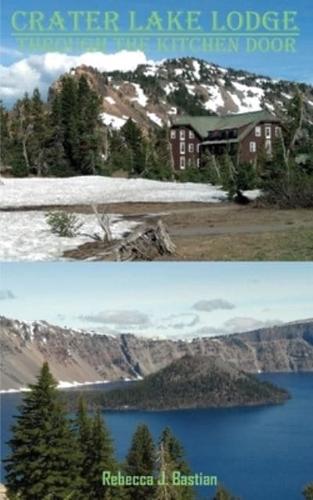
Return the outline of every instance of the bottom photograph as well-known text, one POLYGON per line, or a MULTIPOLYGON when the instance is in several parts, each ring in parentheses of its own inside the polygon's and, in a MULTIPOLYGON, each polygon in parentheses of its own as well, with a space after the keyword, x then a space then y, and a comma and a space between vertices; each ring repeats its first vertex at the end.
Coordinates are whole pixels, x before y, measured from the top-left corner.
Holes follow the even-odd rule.
POLYGON ((103 500, 313 500, 313 263, 87 263, 61 262, 57 263, 3 263, 0 270, 1 404, 1 475, 0 498, 28 500, 54 499, 103 500))

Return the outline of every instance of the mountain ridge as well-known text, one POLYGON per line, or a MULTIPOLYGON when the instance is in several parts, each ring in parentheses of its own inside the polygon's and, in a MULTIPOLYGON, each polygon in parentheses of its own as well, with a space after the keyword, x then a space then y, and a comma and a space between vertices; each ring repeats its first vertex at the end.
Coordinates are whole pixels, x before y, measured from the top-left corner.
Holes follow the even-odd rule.
MULTIPOLYGON (((278 80, 246 71, 227 68, 194 57, 184 57, 173 59, 167 59, 158 63, 139 64, 134 71, 112 71, 100 72, 94 67, 83 65, 73 68, 69 73, 76 79, 84 74, 90 86, 101 98, 103 123, 118 129, 131 117, 144 131, 163 125, 168 125, 172 116, 183 114, 198 115, 240 113, 265 109, 283 119, 290 100, 300 88, 304 96, 306 116, 306 121, 309 126, 313 126, 313 86, 303 83, 298 83, 286 80, 278 80)), ((60 84, 61 77, 50 87, 49 98, 57 91, 60 84)))
POLYGON ((48 361, 54 375, 59 381, 78 382, 90 382, 104 380, 138 379, 166 367, 171 362, 188 354, 195 356, 214 356, 222 361, 231 363, 249 373, 270 372, 313 371, 313 321, 296 324, 288 324, 247 332, 215 337, 205 337, 188 340, 152 339, 148 337, 138 337, 132 334, 121 334, 116 337, 51 325, 46 322, 25 322, 6 318, 2 316, 0 320, 0 333, 2 360, 1 367, 1 390, 20 388, 33 381, 43 361, 48 361))

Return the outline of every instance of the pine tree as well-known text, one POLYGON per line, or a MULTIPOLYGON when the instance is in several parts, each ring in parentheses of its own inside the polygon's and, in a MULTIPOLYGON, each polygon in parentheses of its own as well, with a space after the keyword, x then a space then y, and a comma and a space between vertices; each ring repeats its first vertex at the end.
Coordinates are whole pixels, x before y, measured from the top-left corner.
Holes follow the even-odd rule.
MULTIPOLYGON (((182 446, 178 439, 174 436, 171 430, 167 426, 162 433, 160 440, 160 449, 163 448, 164 452, 164 457, 168 459, 168 469, 172 471, 179 471, 183 475, 190 475, 191 471, 185 459, 185 454, 182 446)), ((183 500, 193 500, 195 497, 195 493, 192 487, 188 486, 176 486, 175 491, 175 496, 173 496, 173 500, 176 498, 183 500)), ((169 500, 172 498, 169 496, 169 500)))
POLYGON ((28 143, 32 133, 31 106, 31 101, 27 93, 25 93, 24 97, 16 102, 12 110, 11 126, 12 140, 12 159, 11 157, 12 171, 13 175, 20 176, 26 176, 30 171, 31 166, 30 163, 30 157, 28 143))
POLYGON ((80 160, 79 155, 79 118, 78 93, 77 84, 73 77, 67 76, 62 79, 60 95, 60 106, 62 125, 64 140, 63 144, 65 155, 74 171, 79 172, 79 164, 80 160))
POLYGON ((85 499, 96 500, 119 498, 119 488, 115 486, 102 485, 102 476, 104 471, 110 471, 113 475, 117 470, 117 463, 114 457, 114 450, 111 436, 104 422, 100 411, 97 411, 92 421, 91 429, 87 420, 82 416, 85 421, 83 426, 88 440, 88 445, 85 450, 85 462, 86 468, 84 474, 84 479, 86 486, 86 492, 85 499))
MULTIPOLYGON (((132 441, 126 460, 125 470, 127 475, 134 476, 153 476, 155 467, 155 447, 148 427, 144 424, 139 425, 133 437, 132 441)), ((132 486, 127 488, 128 496, 130 500, 146 500, 151 499, 155 489, 151 486, 132 486)))
POLYGON ((31 118, 30 119, 32 132, 28 141, 28 147, 30 158, 30 166, 32 171, 38 175, 41 175, 47 173, 45 169, 45 150, 47 135, 47 125, 44 105, 39 90, 36 88, 33 93, 30 105, 31 118))
POLYGON ((168 449, 161 440, 159 448, 158 459, 158 465, 159 475, 158 482, 155 493, 154 492, 153 500, 184 500, 188 498, 183 496, 182 487, 173 485, 172 478, 173 472, 176 470, 175 463, 172 458, 168 449))
POLYGON ((306 500, 313 500, 313 483, 309 484, 304 488, 303 495, 305 499, 306 500))
POLYGON ((21 408, 21 412, 14 425, 10 442, 11 454, 6 464, 7 476, 6 483, 9 493, 9 498, 22 498, 26 500, 41 500, 50 497, 56 500, 67 498, 79 498, 80 481, 78 464, 79 454, 77 445, 63 406, 60 401, 56 381, 51 374, 47 363, 44 363, 36 383, 30 386, 30 392, 26 394, 21 408))
POLYGON ((101 134, 99 126, 100 104, 100 100, 96 93, 91 90, 85 77, 86 76, 81 76, 78 83, 78 121, 79 143, 80 171, 84 174, 95 174, 100 166, 101 160, 100 154, 101 138, 101 134))
POLYGON ((55 175, 60 177, 73 175, 75 173, 70 164, 70 160, 66 155, 64 146, 65 140, 65 133, 62 115, 62 105, 60 93, 56 93, 53 97, 51 108, 48 118, 48 128, 46 152, 46 158, 50 175, 55 175))
POLYGON ((0 169, 1 171, 1 166, 5 166, 9 165, 10 161, 11 144, 11 140, 9 130, 9 114, 3 105, 2 101, 0 99, 0 146, 1 144, 0 151, 0 169))
POLYGON ((236 496, 235 498, 226 488, 224 488, 221 484, 217 489, 215 494, 213 500, 236 500, 236 496))
POLYGON ((80 473, 82 480, 82 482, 80 490, 83 498, 89 498, 89 493, 88 478, 90 471, 92 447, 93 446, 92 435, 92 419, 88 414, 85 400, 81 397, 78 403, 78 411, 75 419, 74 420, 74 429, 76 433, 80 454, 80 473))
POLYGON ((124 139, 126 146, 129 151, 129 158, 130 162, 128 167, 131 174, 140 174, 144 171, 145 167, 145 157, 143 145, 144 140, 140 129, 132 119, 128 119, 121 129, 121 133, 124 139))

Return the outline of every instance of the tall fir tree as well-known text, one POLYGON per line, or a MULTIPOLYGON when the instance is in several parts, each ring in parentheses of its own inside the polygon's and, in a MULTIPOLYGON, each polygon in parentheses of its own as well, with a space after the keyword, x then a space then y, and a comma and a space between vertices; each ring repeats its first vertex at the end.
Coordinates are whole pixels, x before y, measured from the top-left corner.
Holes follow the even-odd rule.
MULTIPOLYGON (((138 426, 134 434, 130 448, 126 458, 125 470, 127 475, 134 476, 153 476, 155 469, 156 450, 155 449, 154 442, 148 427, 144 424, 138 426)), ((152 499, 154 494, 154 487, 150 486, 130 486, 126 489, 129 500, 145 500, 152 499)))
POLYGON ((213 500, 239 500, 239 499, 233 496, 224 486, 220 485, 217 488, 217 489, 213 498, 213 500))
POLYGON ((184 500, 185 498, 183 495, 181 487, 173 485, 172 477, 175 470, 175 464, 170 454, 168 449, 161 440, 158 452, 158 473, 159 473, 157 485, 153 496, 153 500, 184 500))
POLYGON ((112 439, 109 431, 103 419, 99 409, 92 420, 91 429, 88 429, 89 425, 87 420, 84 425, 86 434, 89 437, 88 446, 85 451, 85 463, 87 467, 84 472, 85 492, 85 499, 96 500, 108 500, 120 498, 118 486, 113 486, 103 485, 102 476, 104 471, 110 471, 113 475, 117 470, 117 463, 114 456, 114 451, 112 439))
POLYGON ((9 129, 9 114, 3 104, 1 100, 0 101, 0 158, 0 168, 9 165, 11 157, 10 158, 11 146, 11 141, 9 129))
POLYGON ((96 174, 101 162, 100 150, 101 146, 101 134, 104 131, 100 129, 99 117, 100 113, 100 100, 96 93, 90 88, 86 78, 83 74, 78 81, 78 112, 79 148, 80 168, 82 174, 96 174))
POLYGON ((131 174, 139 175, 142 174, 145 168, 145 158, 144 139, 142 133, 140 129, 132 119, 128 119, 121 129, 121 133, 123 138, 124 138, 125 144, 129 154, 129 163, 128 167, 131 174))
POLYGON ((311 483, 306 486, 303 491, 303 495, 305 500, 313 500, 313 483, 311 483))
POLYGON ((79 452, 74 434, 71 429, 57 390, 57 383, 50 372, 48 364, 44 363, 36 383, 30 386, 30 392, 25 395, 20 414, 17 418, 12 430, 12 437, 9 443, 11 450, 11 455, 6 461, 6 469, 7 473, 6 482, 10 498, 21 498, 25 500, 41 500, 45 498, 51 498, 59 500, 79 498, 80 485, 79 464, 79 452))
MULTIPOLYGON (((162 447, 164 451, 164 457, 168 459, 168 468, 179 472, 183 475, 191 475, 191 470, 186 461, 185 456, 184 450, 182 445, 179 441, 173 434, 170 428, 166 427, 162 433, 160 440, 160 448, 162 447)), ((173 500, 177 498, 183 500, 195 500, 195 494, 194 489, 190 486, 178 486, 172 490, 176 492, 173 494, 173 500)), ((170 496, 168 500, 172 500, 170 496)))
POLYGON ((88 480, 90 472, 91 458, 93 442, 92 427, 93 424, 92 419, 89 415, 88 416, 86 402, 81 396, 78 403, 78 411, 73 423, 77 438, 80 455, 80 474, 82 479, 80 491, 83 498, 89 498, 89 489, 88 480))

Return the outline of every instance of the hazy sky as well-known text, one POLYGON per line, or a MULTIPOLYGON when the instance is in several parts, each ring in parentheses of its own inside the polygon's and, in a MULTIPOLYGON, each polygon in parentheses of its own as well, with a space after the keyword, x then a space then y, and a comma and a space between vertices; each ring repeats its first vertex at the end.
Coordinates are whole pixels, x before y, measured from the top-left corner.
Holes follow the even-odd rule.
POLYGON ((97 263, 1 263, 0 289, 0 313, 9 317, 30 320, 45 320, 62 325, 96 330, 100 332, 129 332, 152 336, 185 336, 221 334, 247 330, 263 326, 313 317, 313 263, 143 263, 139 264, 97 263))
MULTIPOLYGON (((16 39, 12 34, 11 20, 13 12, 20 10, 25 11, 41 10, 46 16, 57 10, 63 13, 73 10, 105 11, 114 10, 120 14, 121 22, 121 27, 125 32, 129 26, 126 21, 130 9, 137 12, 138 25, 146 22, 147 14, 153 10, 157 10, 162 14, 169 10, 176 11, 202 11, 204 19, 209 19, 210 13, 215 10, 219 12, 220 19, 224 21, 226 13, 233 11, 244 12, 248 10, 253 10, 259 12, 288 10, 297 12, 297 22, 300 32, 297 43, 297 53, 274 52, 268 53, 259 51, 251 53, 242 50, 238 53, 209 52, 195 52, 191 49, 179 50, 167 47, 163 52, 157 52, 153 44, 144 50, 147 59, 158 60, 170 57, 195 56, 223 66, 243 69, 277 78, 282 78, 313 83, 313 68, 312 59, 313 39, 312 35, 313 13, 313 5, 312 0, 262 0, 262 2, 247 0, 222 1, 218 0, 171 0, 171 2, 150 0, 107 0, 103 2, 99 0, 53 0, 53 2, 42 2, 42 0, 14 0, 2 2, 1 29, 1 47, 0 52, 2 64, 0 68, 0 75, 4 81, 2 85, 2 96, 5 101, 12 102, 25 91, 31 91, 37 84, 45 94, 50 83, 63 72, 66 65, 62 61, 62 57, 55 55, 50 59, 42 55, 38 57, 26 50, 19 50, 16 39)), ((130 66, 127 55, 119 65, 119 69, 126 69, 130 66)), ((108 53, 113 53, 110 43, 104 51, 108 53)), ((79 54, 85 50, 79 49, 73 52, 79 54)), ((205 28, 205 32, 210 27, 209 23, 205 28)), ((142 62, 142 57, 138 57, 138 61, 142 62)), ((67 55, 74 53, 67 50, 67 55)))

